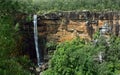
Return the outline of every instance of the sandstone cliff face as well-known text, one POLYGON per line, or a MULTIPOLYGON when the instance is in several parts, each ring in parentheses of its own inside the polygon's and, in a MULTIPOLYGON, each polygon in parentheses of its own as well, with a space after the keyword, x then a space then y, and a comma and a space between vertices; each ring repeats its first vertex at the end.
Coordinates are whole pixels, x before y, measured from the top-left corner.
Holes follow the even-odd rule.
POLYGON ((71 40, 76 37, 79 37, 85 39, 90 40, 94 37, 92 37, 94 33, 100 29, 104 24, 106 21, 110 26, 112 23, 113 27, 113 30, 111 31, 115 31, 115 25, 117 20, 119 23, 120 19, 119 21, 120 17, 119 19, 120 14, 115 12, 105 12, 107 13, 99 12, 95 12, 83 11, 81 12, 61 12, 45 14, 40 16, 39 17, 38 23, 39 27, 38 25, 39 36, 45 36, 47 41, 61 42, 69 40, 71 40), (89 23, 90 26, 87 25, 86 22, 90 22, 89 23))
MULTIPOLYGON (((103 26, 106 21, 111 28, 110 29, 111 34, 114 34, 119 33, 120 13, 118 12, 91 12, 87 11, 77 12, 71 11, 69 12, 58 12, 46 14, 38 16, 38 23, 39 41, 39 46, 41 53, 42 60, 44 60, 44 56, 47 55, 48 51, 46 48, 46 43, 51 41, 56 43, 60 43, 65 41, 69 41, 77 37, 79 37, 88 41, 93 39, 93 35, 95 32, 100 30, 103 26)), ((25 31, 24 37, 23 43, 25 43, 25 45, 24 47, 26 52, 29 52, 31 59, 34 59, 36 57, 35 50, 34 40, 33 29, 33 25, 32 21, 29 23, 27 23, 23 26, 22 31, 25 31)))

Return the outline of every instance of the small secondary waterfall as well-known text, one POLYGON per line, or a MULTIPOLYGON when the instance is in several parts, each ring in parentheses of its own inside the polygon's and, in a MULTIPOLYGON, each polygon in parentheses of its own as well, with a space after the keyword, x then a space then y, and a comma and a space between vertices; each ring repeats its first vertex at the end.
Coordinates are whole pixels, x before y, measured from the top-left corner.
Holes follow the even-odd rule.
POLYGON ((34 21, 33 19, 34 27, 34 36, 35 46, 37 58, 37 63, 39 67, 41 64, 40 55, 39 51, 40 53, 38 46, 38 37, 37 24, 37 15, 34 15, 33 17, 34 21))
POLYGON ((101 64, 103 60, 102 56, 102 52, 101 51, 98 55, 99 59, 99 61, 101 64))

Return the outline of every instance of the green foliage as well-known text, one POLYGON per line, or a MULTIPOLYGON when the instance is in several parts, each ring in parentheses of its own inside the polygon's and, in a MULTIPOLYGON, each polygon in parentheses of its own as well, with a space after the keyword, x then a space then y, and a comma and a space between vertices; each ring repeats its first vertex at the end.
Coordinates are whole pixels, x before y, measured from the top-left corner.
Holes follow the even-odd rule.
POLYGON ((53 11, 64 11, 79 10, 89 10, 94 11, 95 8, 97 11, 103 11, 107 9, 108 10, 119 10, 120 2, 119 0, 39 0, 41 1, 37 0, 34 0, 34 3, 37 8, 38 6, 38 13, 42 12, 46 13, 44 12, 53 11))
POLYGON ((14 34, 13 34, 14 33, 13 26, 12 25, 10 25, 11 23, 10 22, 11 20, 8 20, 8 17, 5 17, 4 19, 1 20, 1 22, 0 22, 0 28, 2 29, 0 30, 0 35, 2 35, 0 36, 0 46, 2 46, 0 47, 0 51, 2 51, 0 52, 0 57, 4 57, 4 56, 9 57, 10 55, 11 50, 13 50, 15 48, 15 40, 14 40, 14 34), (6 19, 6 20, 5 20, 6 19), (9 24, 10 23, 10 24, 9 24))
MULTIPOLYGON (((32 65, 29 59, 23 56, 20 56, 21 50, 22 52, 21 43, 21 35, 19 33, 19 27, 22 21, 23 21, 23 17, 24 17, 23 15, 21 16, 22 13, 27 14, 35 13, 34 8, 32 0, 0 0, 0 36, 1 34, 0 39, 0 75, 29 75, 31 74, 29 70, 29 67, 32 66, 32 65)), ((28 17, 27 20, 28 21, 32 18, 28 17)))
POLYGON ((120 9, 119 7, 120 1, 118 0, 88 0, 90 1, 86 0, 0 0, 0 5, 1 3, 0 7, 1 11, 0 9, 0 14, 5 15, 11 14, 14 15, 20 13, 25 13, 30 14, 39 13, 37 14, 46 13, 52 11, 64 11, 79 10, 89 10, 93 11, 95 10, 99 11, 103 11, 107 9, 108 10, 118 10, 120 9))
POLYGON ((46 47, 48 51, 51 50, 56 50, 56 48, 57 44, 55 42, 51 41, 46 43, 46 47))
POLYGON ((84 40, 81 40, 78 38, 70 42, 68 42, 62 43, 58 45, 56 50, 51 60, 50 61, 48 71, 47 69, 44 73, 44 75, 115 75, 119 73, 120 69, 120 57, 119 59, 120 54, 120 50, 119 46, 120 42, 120 39, 116 37, 112 37, 108 40, 110 41, 106 41, 106 39, 102 37, 99 37, 97 44, 95 45, 91 43, 87 43, 87 45, 84 40), (103 61, 101 63, 98 56, 101 51, 102 53, 102 57, 103 61))
POLYGON ((29 75, 31 74, 29 70, 28 71, 29 66, 32 66, 28 63, 30 63, 29 59, 25 57, 22 56, 18 57, 17 56, 19 52, 19 49, 17 49, 18 42, 19 38, 18 31, 19 30, 18 27, 14 27, 13 23, 13 19, 9 16, 4 16, 0 21, 0 29, 1 27, 0 33, 1 37, 0 35, 0 75, 29 75))
MULTIPOLYGON (((16 59, 10 59, 12 58, 8 59, 0 59, 1 63, 0 61, 0 74, 3 75, 30 75, 30 71, 29 71, 25 69, 24 69, 23 65, 22 65, 18 62, 14 60, 16 59)), ((22 62, 23 62, 23 60, 19 60, 22 62)), ((26 59, 26 61, 27 61, 27 60, 26 59)))
POLYGON ((32 9, 33 11, 32 6, 32 0, 0 0, 0 5, 1 3, 0 8, 0 14, 6 15, 11 14, 15 15, 15 14, 20 12, 23 13, 24 12, 25 13, 29 13, 33 12, 32 9))

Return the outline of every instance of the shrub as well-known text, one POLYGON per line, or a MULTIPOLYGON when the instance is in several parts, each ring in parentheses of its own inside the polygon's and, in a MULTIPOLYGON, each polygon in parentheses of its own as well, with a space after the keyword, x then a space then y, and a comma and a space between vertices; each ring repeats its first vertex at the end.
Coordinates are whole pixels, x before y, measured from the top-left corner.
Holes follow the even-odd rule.
POLYGON ((0 65, 0 74, 3 75, 30 75, 30 71, 24 69, 24 67, 16 61, 14 60, 16 59, 0 59, 1 60, 0 65))
POLYGON ((62 43, 58 45, 54 54, 51 60, 50 61, 48 70, 47 70, 42 74, 47 75, 109 75, 118 74, 120 69, 119 68, 119 53, 120 55, 119 49, 120 51, 119 46, 120 42, 119 41, 120 39, 116 37, 111 37, 109 41, 109 42, 104 39, 106 38, 100 37, 99 38, 96 46, 92 43, 88 43, 86 44, 84 40, 81 40, 78 38, 70 42, 68 42, 62 43), (102 62, 100 62, 99 55, 101 51, 102 53, 102 62))

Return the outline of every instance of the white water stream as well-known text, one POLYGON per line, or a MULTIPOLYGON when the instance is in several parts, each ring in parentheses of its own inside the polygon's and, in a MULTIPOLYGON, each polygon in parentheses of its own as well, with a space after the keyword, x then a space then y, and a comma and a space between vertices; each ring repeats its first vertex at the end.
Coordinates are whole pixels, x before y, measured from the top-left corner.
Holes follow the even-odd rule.
POLYGON ((37 15, 34 15, 33 17, 34 21, 33 19, 34 27, 34 36, 35 46, 37 58, 37 63, 39 67, 41 64, 40 55, 39 51, 40 53, 38 46, 38 36, 37 23, 37 15))

